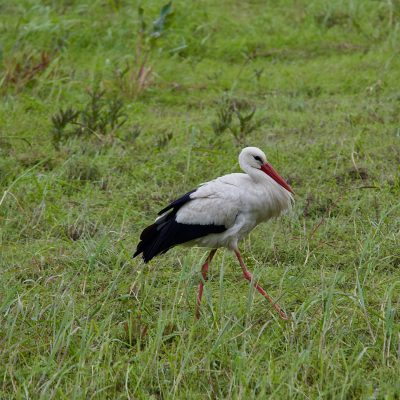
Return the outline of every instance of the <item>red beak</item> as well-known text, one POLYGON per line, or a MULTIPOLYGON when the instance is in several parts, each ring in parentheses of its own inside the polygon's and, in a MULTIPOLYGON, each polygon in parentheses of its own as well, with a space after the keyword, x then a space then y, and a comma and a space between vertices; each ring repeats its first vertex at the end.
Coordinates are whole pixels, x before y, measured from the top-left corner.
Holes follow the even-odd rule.
POLYGON ((293 190, 292 189, 289 185, 278 173, 269 163, 266 163, 261 166, 261 170, 269 176, 285 189, 293 194, 294 194, 293 190))

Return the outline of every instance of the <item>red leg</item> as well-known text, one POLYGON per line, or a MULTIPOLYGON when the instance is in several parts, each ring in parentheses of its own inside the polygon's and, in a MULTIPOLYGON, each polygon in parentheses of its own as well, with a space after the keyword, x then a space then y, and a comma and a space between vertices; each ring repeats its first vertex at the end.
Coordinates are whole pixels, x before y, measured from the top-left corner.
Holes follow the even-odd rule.
MULTIPOLYGON (((288 320, 288 318, 284 311, 280 308, 266 292, 261 286, 256 283, 253 282, 253 285, 257 290, 260 293, 267 299, 278 313, 281 319, 286 320, 288 320)), ((241 267, 242 268, 244 277, 250 282, 252 282, 252 276, 250 272, 248 271, 239 251, 235 250, 235 253, 237 257, 241 267)))
POLYGON ((212 260, 216 252, 216 249, 213 249, 210 253, 202 267, 201 271, 202 275, 202 280, 199 285, 199 289, 197 299, 196 314, 196 318, 199 319, 200 315, 200 307, 203 293, 204 283, 207 279, 208 281, 207 275, 209 264, 212 260))

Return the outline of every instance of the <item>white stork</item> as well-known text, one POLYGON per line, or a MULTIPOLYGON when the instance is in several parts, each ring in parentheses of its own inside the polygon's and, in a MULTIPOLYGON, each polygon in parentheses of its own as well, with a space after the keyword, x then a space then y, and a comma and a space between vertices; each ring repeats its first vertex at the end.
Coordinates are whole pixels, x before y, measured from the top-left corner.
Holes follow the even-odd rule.
POLYGON ((163 254, 176 245, 183 244, 212 248, 201 270, 203 279, 199 285, 199 290, 197 300, 196 317, 199 317, 204 282, 207 278, 208 267, 218 248, 225 247, 231 250, 235 253, 243 272, 245 278, 271 303, 282 319, 287 319, 286 315, 258 283, 253 282, 252 276, 246 267, 238 248, 238 242, 251 232, 257 225, 281 214, 291 208, 294 192, 288 184, 267 161, 264 152, 255 147, 245 147, 239 155, 239 164, 244 173, 232 173, 202 184, 198 188, 187 193, 171 203, 159 212, 159 216, 154 223, 143 230, 134 257, 141 254, 145 264, 159 254, 163 254))

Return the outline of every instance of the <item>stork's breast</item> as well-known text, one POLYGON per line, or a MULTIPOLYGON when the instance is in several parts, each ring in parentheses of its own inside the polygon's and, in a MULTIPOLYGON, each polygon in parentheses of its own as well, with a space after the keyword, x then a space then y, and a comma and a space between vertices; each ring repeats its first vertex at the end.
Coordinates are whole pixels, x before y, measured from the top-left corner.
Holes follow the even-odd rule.
POLYGON ((257 215, 258 222, 263 222, 275 217, 277 217, 288 210, 291 206, 291 198, 290 194, 283 189, 282 190, 278 189, 279 190, 263 190, 262 195, 258 197, 258 201, 254 208, 257 215))

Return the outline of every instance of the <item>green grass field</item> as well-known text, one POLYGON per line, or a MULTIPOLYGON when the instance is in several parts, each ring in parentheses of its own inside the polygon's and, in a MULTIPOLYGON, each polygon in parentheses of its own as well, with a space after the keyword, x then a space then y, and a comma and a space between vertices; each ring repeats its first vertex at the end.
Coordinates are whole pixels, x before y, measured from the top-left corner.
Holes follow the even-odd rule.
POLYGON ((0 384, 0 399, 290 399, 399 399, 400 390, 400 2, 355 0, 195 1, 174 0, 170 7, 159 1, 125 0, 0 0, 0 10, 0 384), (244 144, 261 147, 277 170, 290 182, 296 193, 296 205, 290 214, 257 228, 240 247, 254 276, 291 316, 288 322, 281 321, 265 300, 251 289, 233 255, 221 249, 211 267, 200 321, 194 319, 199 270, 207 252, 203 249, 177 248, 145 265, 132 257, 141 231, 169 201, 211 178, 239 170, 237 155, 244 144))

